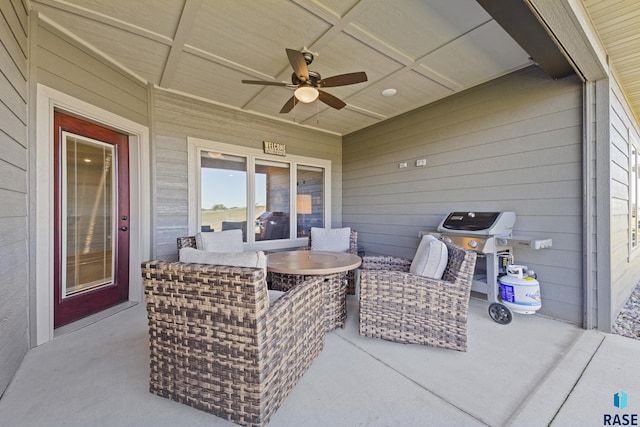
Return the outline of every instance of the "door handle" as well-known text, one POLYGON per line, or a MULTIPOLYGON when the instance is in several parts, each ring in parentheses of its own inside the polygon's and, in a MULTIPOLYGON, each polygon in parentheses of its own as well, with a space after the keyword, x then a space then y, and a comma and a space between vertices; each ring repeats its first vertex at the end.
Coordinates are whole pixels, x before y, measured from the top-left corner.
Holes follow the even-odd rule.
POLYGON ((127 220, 128 218, 128 216, 126 215, 124 215, 120 218, 123 220, 127 220))
POLYGON ((127 226, 124 226, 120 227, 120 230, 123 231, 127 231, 128 229, 128 227, 127 226))

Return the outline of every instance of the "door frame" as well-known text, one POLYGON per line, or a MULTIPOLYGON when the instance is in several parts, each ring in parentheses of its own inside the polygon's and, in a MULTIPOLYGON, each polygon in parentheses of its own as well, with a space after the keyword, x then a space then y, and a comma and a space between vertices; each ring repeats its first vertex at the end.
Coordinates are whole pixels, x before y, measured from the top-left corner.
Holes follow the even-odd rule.
POLYGON ((138 303, 143 301, 142 283, 139 266, 143 260, 151 259, 151 180, 149 128, 39 83, 37 84, 37 106, 35 122, 35 155, 31 155, 32 177, 31 192, 32 218, 29 229, 36 231, 30 237, 30 317, 30 335, 32 348, 54 339, 53 315, 54 245, 54 220, 53 179, 53 110, 58 109, 70 114, 111 127, 129 135, 130 201, 130 239, 129 302, 138 303))
POLYGON ((54 265, 54 328, 57 336, 67 329, 57 329, 81 320, 84 324, 91 320, 86 317, 97 315, 103 317, 104 311, 128 301, 129 285, 129 151, 128 147, 129 135, 71 115, 57 109, 54 113, 54 202, 55 206, 54 225, 55 260, 54 265), (102 254, 101 260, 92 262, 111 267, 108 274, 103 270, 101 275, 93 278, 101 280, 98 286, 90 284, 88 290, 82 286, 88 283, 73 275, 69 276, 71 263, 76 273, 80 274, 83 254, 89 257, 102 254), (108 226, 92 236, 82 225, 91 226, 82 219, 99 220, 106 219, 108 226), (103 158, 89 164, 73 155, 79 153, 84 157, 83 150, 73 144, 77 141, 88 150, 87 155, 102 153, 103 158), (98 204, 110 207, 107 219, 95 210, 93 215, 89 214, 88 209, 96 209, 98 204), (81 289, 71 295, 65 295, 69 285, 80 285, 81 289), (82 178, 78 181, 70 177, 69 173, 76 170, 82 178), (99 182, 90 179, 107 179, 102 183, 109 186, 100 188, 99 182), (105 162, 105 150, 110 153, 111 161, 105 162), (110 261, 105 260, 106 253, 110 253, 110 261), (75 208, 73 199, 80 202, 75 208), (74 199, 72 193, 80 197, 74 199), (74 245, 81 244, 81 249, 74 245))

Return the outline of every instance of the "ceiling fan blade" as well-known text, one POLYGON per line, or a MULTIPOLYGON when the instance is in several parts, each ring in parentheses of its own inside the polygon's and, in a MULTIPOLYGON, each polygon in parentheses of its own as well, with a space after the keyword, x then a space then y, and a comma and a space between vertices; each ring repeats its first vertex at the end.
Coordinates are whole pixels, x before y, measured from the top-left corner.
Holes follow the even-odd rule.
POLYGON ((350 73, 332 76, 318 81, 318 87, 332 87, 348 85, 367 81, 367 76, 365 72, 353 72, 355 73, 350 73))
POLYGON ((296 103, 296 99, 295 96, 293 96, 285 103, 280 111, 280 113, 287 113, 291 111, 294 107, 296 103))
POLYGON ((290 63, 297 77, 303 82, 308 82, 309 78, 308 68, 305 60, 303 54, 299 51, 291 49, 285 49, 290 63))
POLYGON ((242 83, 249 84, 265 85, 274 86, 288 86, 288 83, 282 82, 265 81, 259 80, 242 80, 242 83))
POLYGON ((343 101, 336 97, 328 93, 321 91, 319 91, 319 100, 332 107, 336 109, 341 109, 347 105, 343 101))

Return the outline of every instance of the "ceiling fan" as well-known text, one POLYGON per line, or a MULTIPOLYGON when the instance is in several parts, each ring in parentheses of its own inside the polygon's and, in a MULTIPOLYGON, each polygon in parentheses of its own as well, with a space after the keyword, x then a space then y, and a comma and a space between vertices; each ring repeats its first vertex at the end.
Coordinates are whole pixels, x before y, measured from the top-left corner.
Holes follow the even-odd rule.
POLYGON ((330 87, 343 86, 367 81, 367 76, 365 72, 357 72, 337 75, 322 79, 319 73, 308 69, 308 65, 313 61, 314 57, 312 53, 306 50, 302 51, 291 49, 286 49, 287 56, 294 71, 291 77, 291 83, 256 80, 242 80, 242 83, 251 84, 277 86, 282 86, 294 89, 294 94, 284 105, 279 113, 287 113, 291 111, 297 102, 310 103, 318 99, 332 108, 339 109, 343 108, 347 104, 338 98, 319 89, 330 87))

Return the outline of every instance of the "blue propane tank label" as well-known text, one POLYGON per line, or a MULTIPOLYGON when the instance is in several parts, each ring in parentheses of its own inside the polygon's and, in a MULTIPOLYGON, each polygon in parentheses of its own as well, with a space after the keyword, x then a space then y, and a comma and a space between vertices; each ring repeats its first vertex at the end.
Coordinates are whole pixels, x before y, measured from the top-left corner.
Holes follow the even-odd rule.
POLYGON ((508 285, 501 283, 500 282, 501 296, 503 302, 508 302, 515 303, 515 297, 514 286, 508 285))

